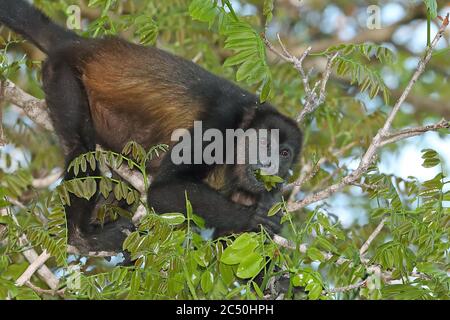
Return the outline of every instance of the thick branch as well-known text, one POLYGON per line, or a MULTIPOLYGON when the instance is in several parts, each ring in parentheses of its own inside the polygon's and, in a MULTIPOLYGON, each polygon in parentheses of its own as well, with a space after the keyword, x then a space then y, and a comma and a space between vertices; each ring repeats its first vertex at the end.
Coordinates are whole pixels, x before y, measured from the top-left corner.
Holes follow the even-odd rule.
POLYGON ((42 189, 47 188, 54 183, 60 179, 63 173, 63 170, 59 169, 55 170, 54 171, 54 172, 47 176, 46 177, 33 179, 32 184, 33 187, 38 189, 42 189))
POLYGON ((38 269, 42 267, 45 263, 51 256, 45 249, 40 256, 35 260, 31 263, 21 276, 16 280, 16 285, 19 286, 23 286, 26 282, 30 280, 32 276, 38 269))
MULTIPOLYGON (((52 273, 50 269, 43 264, 40 264, 40 261, 34 265, 32 264, 37 260, 39 260, 39 256, 36 251, 32 248, 23 251, 22 253, 29 263, 33 265, 33 269, 37 267, 35 271, 37 272, 39 276, 52 290, 57 290, 59 283, 59 279, 52 273)), ((30 242, 24 234, 19 237, 19 242, 22 247, 27 247, 30 242)), ((0 215, 9 215, 17 226, 20 226, 14 214, 8 214, 7 209, 0 210, 0 215)), ((30 278, 32 273, 26 274, 27 278, 29 274, 30 278)), ((44 256, 41 258, 45 258, 45 254, 44 256)))
POLYGON ((37 124, 43 127, 48 130, 52 131, 53 129, 50 119, 46 110, 46 105, 44 100, 40 100, 30 95, 15 85, 15 84, 8 80, 4 81, 4 98, 10 102, 23 109, 27 116, 31 119, 37 124))

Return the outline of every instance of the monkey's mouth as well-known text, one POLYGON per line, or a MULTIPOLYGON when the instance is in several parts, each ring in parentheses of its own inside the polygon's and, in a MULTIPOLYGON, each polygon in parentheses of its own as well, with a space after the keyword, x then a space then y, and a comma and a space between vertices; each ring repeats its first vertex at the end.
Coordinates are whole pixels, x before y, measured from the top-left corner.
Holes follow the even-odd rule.
POLYGON ((263 191, 265 191, 265 186, 264 182, 258 179, 255 168, 251 167, 253 166, 248 166, 246 171, 246 178, 244 182, 243 180, 243 184, 242 188, 248 192, 251 193, 259 193, 263 191))

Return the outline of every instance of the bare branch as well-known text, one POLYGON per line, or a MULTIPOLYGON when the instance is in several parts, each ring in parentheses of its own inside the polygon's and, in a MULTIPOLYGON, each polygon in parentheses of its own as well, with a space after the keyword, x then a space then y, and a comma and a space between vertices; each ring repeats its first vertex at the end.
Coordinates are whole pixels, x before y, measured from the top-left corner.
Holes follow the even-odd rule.
POLYGON ((444 119, 441 120, 441 121, 435 124, 425 126, 421 127, 409 128, 401 130, 397 132, 386 135, 380 145, 380 147, 389 144, 394 143, 401 140, 420 135, 426 132, 431 131, 435 131, 446 128, 446 129, 450 129, 450 122, 444 119))
POLYGON ((388 218, 389 217, 383 217, 383 218, 375 229, 363 245, 360 249, 359 253, 362 260, 371 244, 373 241, 379 234, 383 228, 388 218))
POLYGON ((29 281, 28 281, 24 284, 28 287, 40 295, 50 295, 54 296, 56 295, 64 297, 65 289, 58 290, 54 289, 50 290, 44 289, 41 288, 36 286, 29 281))
MULTIPOLYGON (((274 235, 272 239, 274 242, 282 247, 293 250, 297 250, 297 247, 295 243, 285 238, 278 235, 274 235)), ((300 244, 298 247, 299 252, 304 253, 306 253, 308 248, 307 244, 300 244)))
MULTIPOLYGON (((126 164, 122 164, 119 168, 110 168, 122 178, 124 179, 132 185, 139 193, 144 194, 145 194, 146 190, 145 191, 144 179, 142 175, 139 171, 135 170, 131 170, 126 164)), ((100 145, 96 145, 96 149, 100 151, 105 151, 100 145)))
MULTIPOLYGON (((301 244, 297 246, 295 243, 283 237, 278 235, 274 235, 272 238, 273 242, 277 244, 281 247, 291 250, 298 250, 299 252, 304 254, 307 253, 308 248, 308 244, 301 244)), ((332 253, 322 252, 322 256, 323 255, 325 260, 329 260, 333 258, 334 256, 332 253)), ((340 265, 351 260, 348 259, 340 257, 335 263, 339 265, 340 265)))
POLYGON ((47 188, 48 187, 60 179, 63 173, 63 170, 59 169, 58 169, 54 171, 54 172, 47 176, 43 178, 33 179, 32 184, 33 187, 39 189, 47 188))
POLYGON ((312 113, 325 101, 326 89, 326 85, 329 79, 331 73, 334 60, 339 56, 340 52, 338 51, 332 56, 328 57, 326 67, 322 79, 318 82, 316 84, 310 94, 306 99, 306 102, 302 110, 296 118, 297 122, 302 123, 306 117, 308 115, 312 113), (317 88, 320 82, 320 90, 318 94, 316 92, 316 86, 317 88))
POLYGON ((443 34, 449 23, 449 15, 448 13, 440 28, 429 47, 427 49, 425 55, 419 62, 418 66, 416 70, 405 89, 400 97, 397 101, 390 113, 381 131, 381 135, 386 137, 391 127, 393 121, 400 108, 418 79, 424 71, 427 64, 430 60, 434 49, 441 38, 443 34))
POLYGON ((35 260, 31 263, 21 276, 16 280, 16 285, 19 286, 23 286, 26 282, 30 280, 32 276, 38 269, 42 267, 45 263, 51 256, 45 249, 40 256, 35 260))
POLYGON ((30 95, 15 85, 15 84, 8 80, 5 80, 4 85, 4 98, 19 107, 23 109, 27 116, 36 123, 44 128, 48 130, 53 131, 53 127, 47 112, 46 111, 46 106, 45 101, 36 98, 30 95))
MULTIPOLYGON (((430 46, 426 50, 425 54, 419 62, 416 70, 410 80, 403 93, 399 98, 388 116, 384 125, 375 136, 362 158, 356 170, 344 177, 341 181, 330 186, 316 193, 310 194, 302 200, 296 203, 292 203, 288 205, 288 211, 296 211, 308 205, 325 199, 349 185, 351 185, 359 180, 373 162, 378 151, 387 137, 391 137, 390 129, 393 121, 401 106, 407 97, 413 86, 425 69, 425 67, 431 58, 433 50, 442 36, 449 22, 449 16, 447 15, 438 32, 435 36, 430 46)), ((399 136, 407 137, 407 134, 403 134, 399 136)))
POLYGON ((278 42, 283 52, 278 51, 265 35, 263 35, 263 40, 269 50, 282 59, 287 62, 293 64, 294 68, 299 71, 306 95, 302 110, 296 118, 298 123, 302 123, 306 117, 308 115, 312 113, 325 101, 326 85, 329 79, 331 73, 334 60, 339 56, 340 52, 336 52, 333 56, 328 57, 327 63, 321 80, 317 81, 311 90, 309 82, 310 72, 306 73, 303 66, 303 62, 313 48, 309 46, 301 55, 299 58, 293 55, 287 50, 278 33, 277 35, 278 42))
MULTIPOLYGON (((59 279, 55 276, 49 268, 42 264, 37 270, 39 276, 48 286, 50 288, 54 290, 58 288, 59 283, 59 279)), ((39 256, 36 251, 32 248, 23 251, 22 253, 27 260, 32 264, 39 258, 39 256)), ((19 237, 19 244, 23 247, 27 247, 30 242, 24 234, 19 237)), ((0 210, 0 215, 9 215, 13 221, 17 226, 20 226, 14 214, 9 214, 6 209, 0 210)))

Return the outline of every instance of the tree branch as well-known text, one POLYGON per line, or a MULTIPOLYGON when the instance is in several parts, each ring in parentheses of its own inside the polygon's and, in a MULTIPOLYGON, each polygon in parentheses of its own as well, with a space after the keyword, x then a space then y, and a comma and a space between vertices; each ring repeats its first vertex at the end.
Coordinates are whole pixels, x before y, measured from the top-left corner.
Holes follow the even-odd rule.
POLYGON ((383 217, 379 224, 378 225, 366 241, 360 249, 359 253, 360 255, 361 261, 364 261, 364 257, 368 249, 373 241, 379 234, 383 228, 388 218, 389 217, 383 217))
POLYGON ((45 249, 40 256, 30 264, 24 272, 16 281, 16 285, 19 286, 23 286, 26 282, 30 280, 32 276, 38 269, 42 267, 45 263, 51 256, 45 249))
MULTIPOLYGON (((23 251, 22 253, 27 260, 33 267, 25 277, 31 277, 32 275, 31 271, 36 267, 37 267, 33 272, 37 272, 39 276, 52 290, 56 290, 59 284, 59 280, 52 272, 49 268, 39 261, 35 265, 34 262, 39 259, 39 256, 36 251, 32 248, 23 251)), ((0 215, 4 216, 9 215, 15 224, 20 227, 19 223, 17 219, 14 214, 9 214, 6 209, 0 209, 0 215)), ((19 237, 19 244, 25 248, 30 242, 24 234, 19 237)), ((46 257, 45 255, 40 258, 44 259, 46 257)))
POLYGON ((419 135, 429 131, 435 131, 446 128, 446 129, 450 129, 450 122, 444 119, 441 120, 441 121, 435 124, 425 126, 421 127, 410 128, 404 129, 394 133, 388 134, 385 136, 380 146, 381 147, 388 144, 394 143, 398 141, 419 135))
POLYGON ((317 81, 314 85, 312 89, 309 83, 309 73, 306 73, 303 66, 303 62, 313 48, 309 46, 298 58, 290 53, 288 51, 281 40, 281 39, 278 33, 277 35, 278 42, 283 52, 278 51, 265 35, 263 35, 263 40, 270 51, 271 51, 285 61, 289 63, 293 64, 294 68, 299 71, 301 79, 303 83, 306 95, 304 105, 303 103, 303 108, 296 118, 297 123, 303 123, 306 116, 312 113, 325 101, 326 89, 326 85, 329 79, 331 73, 334 60, 339 56, 340 52, 338 51, 331 56, 328 57, 326 66, 321 80, 317 81))
MULTIPOLYGON (((345 187, 358 181, 367 170, 372 163, 380 147, 383 146, 386 139, 392 139, 392 134, 390 131, 392 123, 400 108, 410 92, 413 86, 425 69, 425 67, 431 58, 433 51, 443 34, 449 23, 449 16, 447 15, 440 27, 431 44, 426 50, 425 54, 419 62, 417 68, 406 87, 394 106, 387 118, 384 125, 375 136, 362 158, 356 170, 344 177, 341 181, 330 186, 318 192, 309 195, 299 202, 288 204, 288 211, 296 211, 308 205, 325 199, 329 197, 333 194, 341 190, 345 187)), ((435 128, 439 125, 443 125, 442 122, 431 127, 429 131, 435 128)), ((408 137, 407 135, 401 134, 402 137, 408 137)))
POLYGON ((46 177, 33 179, 32 184, 33 187, 37 189, 43 189, 48 187, 60 179, 63 173, 63 170, 59 169, 55 170, 54 171, 54 172, 47 176, 46 177))
POLYGON ((36 286, 29 281, 28 281, 24 284, 28 287, 40 295, 49 295, 53 296, 58 295, 63 297, 65 292, 65 289, 58 290, 54 289, 50 290, 44 289, 41 288, 36 286))
POLYGON ((50 131, 53 131, 53 127, 48 114, 46 110, 46 106, 45 101, 36 98, 30 95, 23 90, 18 87, 12 82, 9 80, 5 80, 4 85, 4 98, 15 105, 23 109, 27 116, 37 124, 50 131))

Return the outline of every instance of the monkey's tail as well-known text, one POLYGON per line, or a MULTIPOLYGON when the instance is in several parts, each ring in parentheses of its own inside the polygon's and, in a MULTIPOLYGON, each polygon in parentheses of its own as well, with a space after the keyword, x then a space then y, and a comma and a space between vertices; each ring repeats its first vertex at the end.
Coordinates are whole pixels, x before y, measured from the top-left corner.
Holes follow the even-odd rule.
POLYGON ((52 50, 70 42, 71 42, 81 38, 73 32, 59 26, 51 21, 47 16, 24 0, 0 0, 0 22, 4 24, 19 34, 20 34, 35 44, 40 49, 47 54, 51 52, 52 50))

